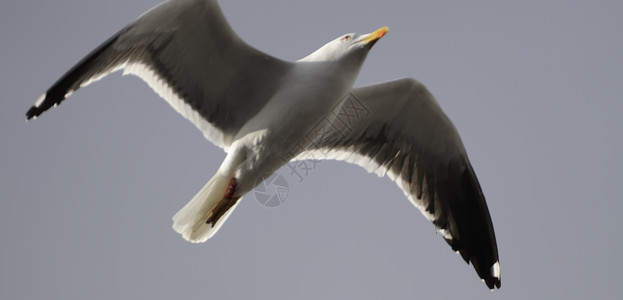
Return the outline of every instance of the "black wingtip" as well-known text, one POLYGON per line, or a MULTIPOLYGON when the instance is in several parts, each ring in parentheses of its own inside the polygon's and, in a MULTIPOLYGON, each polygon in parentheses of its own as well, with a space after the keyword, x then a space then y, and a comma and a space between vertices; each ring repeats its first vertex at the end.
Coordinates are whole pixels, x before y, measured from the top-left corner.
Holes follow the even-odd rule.
POLYGON ((35 119, 43 113, 52 107, 58 105, 66 97, 55 97, 54 93, 50 94, 49 92, 42 95, 26 113, 26 121, 33 119, 35 119))
POLYGON ((47 93, 45 93, 39 97, 35 102, 33 106, 26 112, 26 121, 28 121, 32 119, 37 117, 46 110, 41 106, 44 105, 48 97, 47 98, 47 93))
POLYGON ((39 112, 37 107, 36 106, 32 106, 26 113, 26 121, 28 121, 34 118, 35 120, 40 114, 40 112, 39 112))
POLYGON ((445 239, 447 243, 451 246, 454 251, 461 256, 464 261, 468 264, 472 264, 481 280, 486 284, 489 289, 493 291, 496 287, 498 290, 501 286, 501 282, 500 267, 499 261, 494 262, 491 266, 484 265, 480 262, 478 257, 471 257, 465 249, 462 250, 459 244, 455 241, 451 239, 445 239))
POLYGON ((470 164, 466 162, 464 168, 455 168, 461 171, 450 177, 457 181, 443 181, 439 183, 442 188, 437 189, 438 197, 455 200, 450 202, 449 217, 444 221, 438 221, 435 225, 450 232, 452 237, 445 239, 452 249, 459 254, 465 262, 472 265, 480 278, 490 290, 501 287, 500 268, 496 239, 490 215, 482 191, 470 164))
POLYGON ((52 107, 57 106, 76 90, 85 85, 85 83, 93 78, 103 74, 122 61, 123 57, 117 52, 111 50, 113 45, 125 28, 110 38, 90 53, 69 70, 48 89, 46 93, 42 95, 26 113, 26 121, 34 119, 52 107))
POLYGON ((500 266, 499 261, 496 261, 490 268, 489 272, 490 276, 485 280, 490 289, 493 290, 496 286, 499 290, 501 287, 501 279, 500 266))
POLYGON ((494 264, 489 267, 484 267, 477 264, 473 266, 476 268, 478 274, 489 289, 493 291, 495 288, 500 289, 501 285, 501 281, 500 266, 499 262, 496 261, 494 264))
POLYGON ((483 279, 488 288, 492 291, 494 291, 496 288, 499 289, 501 288, 501 281, 499 278, 491 277, 490 278, 484 279, 483 279))

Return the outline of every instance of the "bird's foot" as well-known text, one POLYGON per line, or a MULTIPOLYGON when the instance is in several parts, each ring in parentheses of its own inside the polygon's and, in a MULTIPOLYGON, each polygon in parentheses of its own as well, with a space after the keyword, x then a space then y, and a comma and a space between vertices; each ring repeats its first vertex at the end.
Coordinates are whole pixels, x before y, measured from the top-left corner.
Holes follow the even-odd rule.
POLYGON ((236 204, 240 197, 236 192, 238 184, 235 178, 232 178, 230 181, 222 200, 219 202, 213 210, 209 218, 207 219, 206 224, 210 223, 213 227, 215 224, 232 206, 236 204))

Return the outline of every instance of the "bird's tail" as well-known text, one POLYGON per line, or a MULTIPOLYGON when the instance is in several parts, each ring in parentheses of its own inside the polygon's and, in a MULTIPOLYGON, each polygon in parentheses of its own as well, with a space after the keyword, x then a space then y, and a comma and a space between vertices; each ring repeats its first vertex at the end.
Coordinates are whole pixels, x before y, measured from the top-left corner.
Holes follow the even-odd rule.
POLYGON ((240 199, 235 193, 236 186, 235 179, 224 176, 217 172, 195 196, 179 211, 173 216, 173 229, 180 234, 188 241, 195 243, 199 243, 204 242, 215 234, 237 205, 240 199))

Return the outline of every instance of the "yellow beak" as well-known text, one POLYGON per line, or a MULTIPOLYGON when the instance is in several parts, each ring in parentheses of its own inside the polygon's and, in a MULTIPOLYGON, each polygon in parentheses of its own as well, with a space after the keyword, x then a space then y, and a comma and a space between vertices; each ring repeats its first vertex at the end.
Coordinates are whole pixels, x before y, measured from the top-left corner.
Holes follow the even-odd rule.
POLYGON ((363 43, 368 44, 372 42, 375 42, 385 35, 389 30, 389 28, 385 26, 384 26, 373 32, 368 34, 362 41, 363 43))

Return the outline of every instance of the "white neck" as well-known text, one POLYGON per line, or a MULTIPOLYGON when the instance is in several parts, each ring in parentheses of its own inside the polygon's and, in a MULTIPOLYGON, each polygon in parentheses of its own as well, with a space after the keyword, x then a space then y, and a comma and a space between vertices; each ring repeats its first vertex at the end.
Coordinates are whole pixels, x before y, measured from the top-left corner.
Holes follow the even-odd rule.
POLYGON ((330 47, 330 44, 327 44, 313 52, 307 56, 298 60, 300 62, 307 62, 330 61, 334 61, 340 58, 336 55, 335 51, 332 51, 332 47, 330 47))

